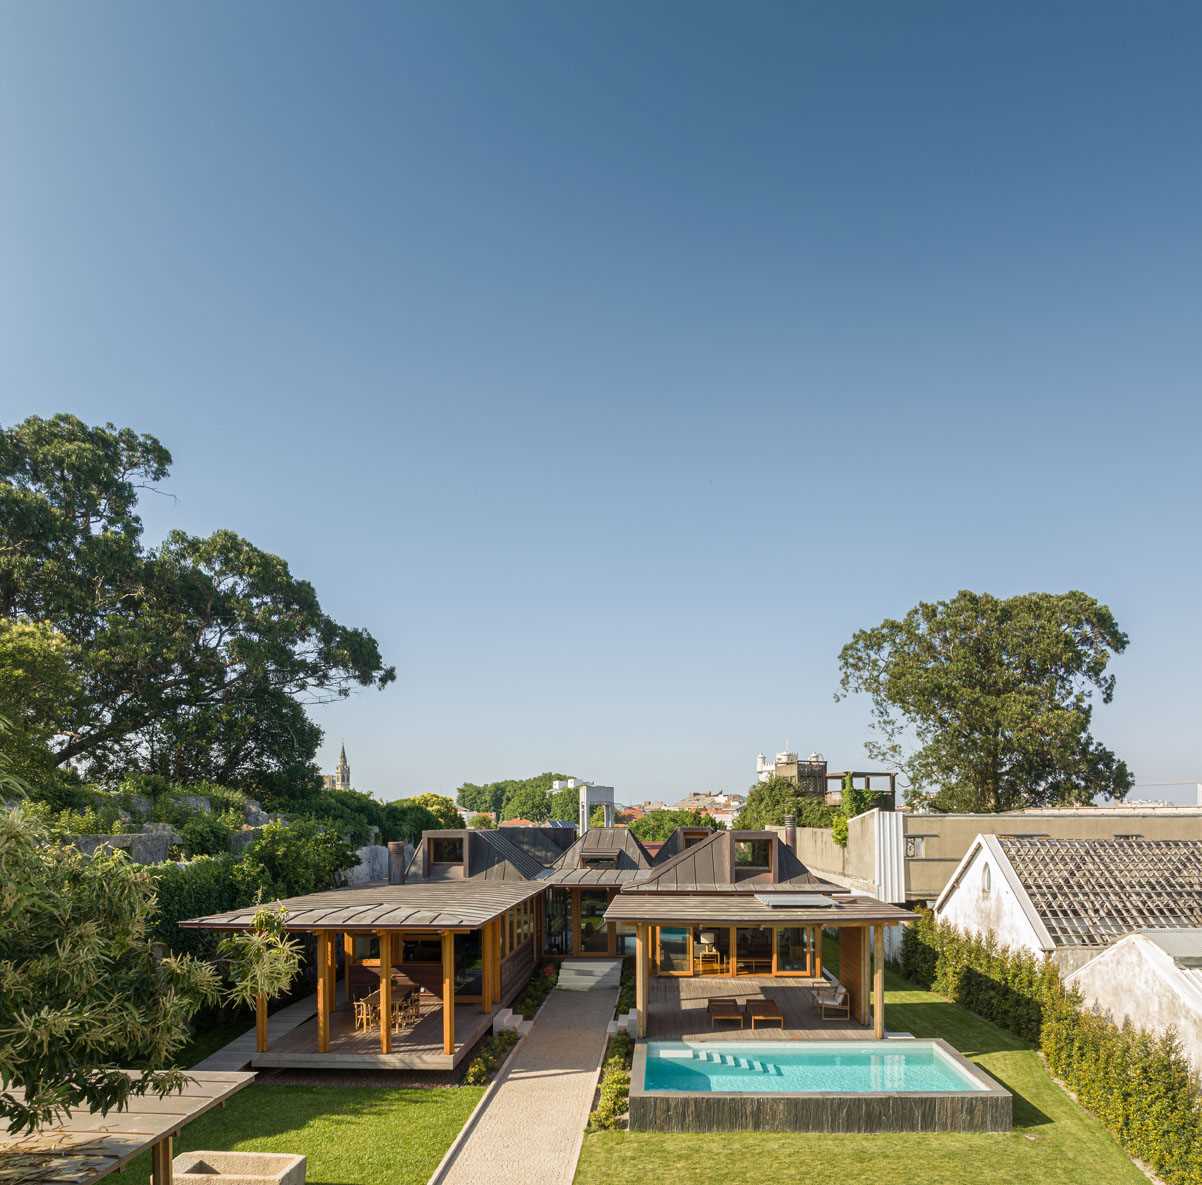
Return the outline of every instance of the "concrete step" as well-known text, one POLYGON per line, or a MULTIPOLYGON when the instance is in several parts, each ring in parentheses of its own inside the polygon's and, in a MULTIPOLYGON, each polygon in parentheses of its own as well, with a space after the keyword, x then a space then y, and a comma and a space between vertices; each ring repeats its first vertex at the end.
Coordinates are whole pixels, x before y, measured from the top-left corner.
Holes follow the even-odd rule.
POLYGON ((561 963, 558 985, 560 989, 574 991, 615 988, 620 984, 622 964, 620 960, 566 959, 561 963))

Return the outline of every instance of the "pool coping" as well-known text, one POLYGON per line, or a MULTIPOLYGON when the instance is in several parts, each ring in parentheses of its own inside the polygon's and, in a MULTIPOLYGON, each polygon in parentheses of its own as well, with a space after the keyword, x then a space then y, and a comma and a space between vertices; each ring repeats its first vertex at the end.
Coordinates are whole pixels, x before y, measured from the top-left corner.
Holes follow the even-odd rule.
MULTIPOLYGON (((646 1090, 644 1086, 648 1045, 664 1042, 639 1041, 635 1046, 631 1067, 630 1098, 632 1116, 641 1111, 640 1103, 650 1105, 655 1100, 691 1100, 696 1106, 698 1100, 725 1100, 772 1099, 782 1103, 788 1100, 806 1100, 819 1103, 823 1100, 914 1100, 916 1106, 923 1100, 992 1100, 980 1104, 991 1111, 999 1107, 1010 1113, 1012 1106, 1013 1094, 942 1038, 887 1037, 878 1043, 892 1049, 909 1044, 935 1047, 953 1062, 962 1073, 973 1082, 977 1089, 960 1091, 709 1091, 646 1090)), ((805 1043, 804 1038, 795 1041, 763 1042, 764 1045, 800 1045, 805 1043)), ((872 1039, 836 1043, 860 1046, 879 1044, 872 1039)), ((712 1043, 683 1041, 679 1044, 700 1046, 712 1043)), ((1009 1130, 1011 1122, 1007 1122, 1002 1130, 1009 1130)), ((824 1048, 831 1043, 822 1041, 824 1048)))

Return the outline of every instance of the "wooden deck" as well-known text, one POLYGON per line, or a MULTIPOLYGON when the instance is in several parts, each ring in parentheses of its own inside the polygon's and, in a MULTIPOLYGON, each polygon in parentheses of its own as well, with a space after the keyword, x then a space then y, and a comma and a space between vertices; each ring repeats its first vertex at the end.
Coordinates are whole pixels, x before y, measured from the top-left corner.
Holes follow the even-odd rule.
POLYGON ((819 980, 759 976, 721 977, 650 977, 647 1039, 652 1040, 741 1040, 861 1039, 872 1034, 872 1028, 843 1018, 822 1020, 810 990, 819 980), (753 1030, 746 1024, 741 1028, 727 1021, 712 1029, 707 1014, 708 999, 719 996, 738 998, 742 1003, 750 999, 769 998, 779 1006, 785 1018, 785 1028, 762 1025, 753 1030))
POLYGON ((455 1006, 455 1053, 449 1057, 442 1051, 442 1006, 423 993, 424 1005, 420 1021, 410 1029, 393 1032, 391 1054, 381 1054, 379 1030, 355 1030, 352 1009, 343 1003, 332 1012, 329 1051, 324 1053, 318 1051, 316 1014, 273 1043, 269 1052, 253 1054, 250 1065, 257 1069, 321 1069, 426 1070, 445 1071, 454 1068, 491 1027, 493 1016, 482 1012, 479 1004, 469 1003, 455 1006))

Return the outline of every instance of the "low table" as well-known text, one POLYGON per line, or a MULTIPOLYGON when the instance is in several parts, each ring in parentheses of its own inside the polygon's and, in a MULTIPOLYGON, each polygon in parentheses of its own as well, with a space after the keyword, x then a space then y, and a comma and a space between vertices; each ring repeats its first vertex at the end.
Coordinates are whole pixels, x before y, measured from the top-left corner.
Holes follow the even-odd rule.
POLYGON ((744 1007, 752 1031, 756 1030, 757 1022, 761 1024, 774 1024, 783 1029, 785 1025, 784 1017, 778 1005, 773 1001, 765 999, 749 1000, 744 1007))

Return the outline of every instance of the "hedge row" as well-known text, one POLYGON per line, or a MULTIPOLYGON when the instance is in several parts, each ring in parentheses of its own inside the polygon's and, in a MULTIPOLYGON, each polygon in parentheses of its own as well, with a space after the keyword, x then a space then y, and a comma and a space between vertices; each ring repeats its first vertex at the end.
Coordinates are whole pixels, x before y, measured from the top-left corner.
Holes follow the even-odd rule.
POLYGON ((603 1065, 597 1105, 590 1118, 588 1126, 589 1130, 610 1130, 621 1127, 628 1110, 633 1043, 627 1033, 619 1032, 611 1038, 603 1065))
POLYGON ((1202 1082, 1192 1069, 1175 1036, 1154 1034, 1135 1028, 1127 1021, 1121 1027, 1101 1012, 1085 1008, 1078 991, 1066 991, 1053 963, 1001 947, 993 940, 968 936, 925 913, 904 930, 900 967, 909 978, 938 990, 965 1007, 1039 1046, 1052 1073, 1070 1089, 1082 1105, 1098 1117, 1131 1156, 1145 1163, 1168 1185, 1202 1185, 1202 1082))

